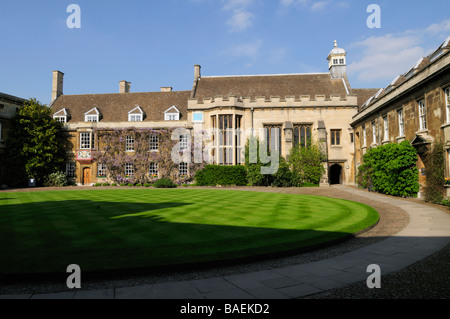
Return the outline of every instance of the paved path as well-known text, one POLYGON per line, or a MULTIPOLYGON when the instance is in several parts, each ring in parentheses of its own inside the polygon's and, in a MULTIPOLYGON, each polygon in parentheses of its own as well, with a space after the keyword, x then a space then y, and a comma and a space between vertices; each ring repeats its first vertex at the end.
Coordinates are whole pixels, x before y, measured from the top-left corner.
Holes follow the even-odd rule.
POLYGON ((429 206, 342 186, 335 186, 344 191, 396 206, 405 210, 410 216, 410 223, 401 231, 394 236, 365 247, 331 258, 309 263, 262 271, 204 279, 146 285, 124 288, 116 288, 86 291, 80 290, 50 294, 0 295, 0 299, 16 298, 33 299, 215 299, 281 299, 298 298, 322 292, 330 289, 343 287, 349 284, 368 280, 367 267, 372 264, 380 265, 382 275, 398 271, 425 258, 442 249, 450 242, 450 215, 438 209, 429 206))

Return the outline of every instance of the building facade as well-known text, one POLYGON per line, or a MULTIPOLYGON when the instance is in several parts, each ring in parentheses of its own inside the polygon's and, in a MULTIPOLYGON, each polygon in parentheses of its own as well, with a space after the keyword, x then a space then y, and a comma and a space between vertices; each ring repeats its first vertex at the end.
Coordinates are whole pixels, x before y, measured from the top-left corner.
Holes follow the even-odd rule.
POLYGON ((4 165, 4 159, 6 148, 6 142, 7 140, 13 125, 13 120, 18 111, 19 108, 23 105, 26 100, 21 98, 3 93, 0 92, 0 188, 5 183, 4 178, 4 170, 6 169, 4 165))
POLYGON ((202 76, 200 65, 194 67, 194 83, 191 91, 174 91, 166 86, 159 92, 131 93, 131 83, 124 81, 120 82, 118 94, 63 95, 63 72, 53 71, 52 109, 54 117, 65 124, 72 146, 68 151, 72 159, 67 165, 66 173, 82 186, 104 181, 104 168, 96 162, 92 154, 98 139, 95 132, 102 130, 126 129, 130 127, 146 129, 185 128, 194 132, 206 132, 204 139, 208 146, 209 162, 220 165, 240 165, 244 163, 244 149, 248 138, 253 135, 265 141, 271 152, 277 151, 286 158, 294 145, 305 145, 312 140, 320 142, 326 152, 325 173, 322 179, 322 184, 354 184, 356 175, 355 134, 351 122, 367 99, 376 93, 379 89, 352 89, 346 74, 346 52, 336 44, 327 57, 329 72, 308 74, 284 74, 237 76, 202 76))
POLYGON ((446 162, 446 176, 450 178, 450 37, 448 37, 437 50, 426 57, 420 58, 414 66, 404 74, 398 76, 385 88, 381 89, 362 105, 358 113, 354 116, 351 124, 355 132, 355 162, 357 168, 363 161, 363 156, 369 148, 389 143, 400 143, 406 139, 416 148, 418 155, 419 182, 422 188, 426 182, 426 168, 425 159, 432 147, 434 142, 438 141, 444 145, 447 151, 446 162))

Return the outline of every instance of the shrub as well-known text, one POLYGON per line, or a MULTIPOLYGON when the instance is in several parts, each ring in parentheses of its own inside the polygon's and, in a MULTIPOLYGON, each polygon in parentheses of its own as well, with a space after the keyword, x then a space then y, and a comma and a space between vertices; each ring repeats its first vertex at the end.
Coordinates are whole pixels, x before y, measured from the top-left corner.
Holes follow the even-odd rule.
POLYGON ((266 166, 260 161, 259 153, 260 147, 266 147, 265 142, 260 142, 258 138, 250 137, 247 141, 245 148, 245 166, 247 169, 247 181, 249 186, 271 186, 274 180, 274 175, 266 175, 261 173, 262 167, 266 166), (257 159, 256 163, 251 163, 250 154, 250 143, 256 143, 255 149, 257 153, 257 159))
POLYGON ((134 186, 138 187, 140 187, 144 186, 140 183, 139 183, 134 186))
POLYGON ((111 185, 112 187, 116 187, 118 185, 116 183, 112 183, 111 185))
POLYGON ((101 183, 96 183, 95 182, 94 187, 100 187, 101 185, 101 183))
POLYGON ((407 140, 399 144, 387 144, 368 150, 364 157, 364 163, 360 167, 358 180, 362 181, 364 186, 373 188, 373 190, 384 194, 402 197, 416 197, 419 190, 419 181, 418 170, 416 164, 417 158, 417 154, 416 150, 407 140))
POLYGON ((129 187, 133 187, 135 185, 131 183, 128 183, 127 186, 129 187))
POLYGON ((62 172, 56 172, 47 176, 44 182, 44 186, 49 187, 60 187, 67 186, 68 184, 67 178, 65 174, 62 172))
POLYGON ((276 174, 273 175, 273 180, 272 185, 276 187, 290 187, 294 186, 294 176, 293 172, 289 169, 289 165, 288 164, 284 158, 280 156, 279 168, 276 174))
POLYGON ((228 185, 245 186, 247 182, 247 171, 245 166, 227 166, 211 165, 207 165, 204 169, 197 171, 195 175, 196 185, 199 186, 205 186, 228 185))
POLYGON ((175 188, 178 186, 174 183, 173 183, 171 179, 167 178, 161 178, 155 182, 153 186, 156 188, 175 188))
POLYGON ((125 187, 123 186, 127 186, 127 184, 125 183, 120 183, 120 186, 125 187))
POLYGON ((102 183, 102 186, 106 187, 111 185, 108 183, 102 183))
POLYGON ((441 203, 443 201, 445 188, 444 186, 445 176, 445 154, 444 148, 442 144, 437 141, 433 146, 432 151, 427 155, 426 160, 426 173, 427 179, 425 189, 425 200, 429 202, 437 203, 441 203))
POLYGON ((144 187, 149 187, 152 185, 148 183, 146 183, 145 182, 144 187))

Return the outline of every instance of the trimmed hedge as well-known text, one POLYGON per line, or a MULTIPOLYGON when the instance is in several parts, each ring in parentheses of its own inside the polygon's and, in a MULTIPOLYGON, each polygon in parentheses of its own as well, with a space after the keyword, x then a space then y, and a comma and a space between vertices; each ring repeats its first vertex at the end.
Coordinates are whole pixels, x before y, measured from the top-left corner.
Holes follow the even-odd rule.
POLYGON ((418 156, 415 148, 406 140, 399 144, 392 143, 380 146, 368 150, 364 157, 364 163, 359 167, 358 180, 359 185, 373 190, 380 193, 401 197, 417 197, 419 189, 419 179, 418 170, 416 164, 418 156))
POLYGON ((177 188, 177 185, 169 178, 162 178, 158 180, 153 184, 153 187, 158 188, 177 188))
POLYGON ((215 185, 229 186, 233 185, 238 186, 247 186, 247 170, 245 166, 228 166, 210 165, 206 165, 205 168, 196 172, 195 177, 196 185, 199 186, 217 186, 215 185))

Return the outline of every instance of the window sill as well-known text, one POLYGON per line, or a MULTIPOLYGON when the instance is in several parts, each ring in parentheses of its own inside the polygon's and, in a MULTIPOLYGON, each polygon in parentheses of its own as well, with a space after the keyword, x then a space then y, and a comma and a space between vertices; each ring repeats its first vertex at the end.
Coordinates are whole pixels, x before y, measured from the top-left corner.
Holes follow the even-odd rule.
POLYGON ((429 131, 427 130, 429 129, 424 129, 426 130, 421 130, 416 132, 415 134, 419 135, 422 134, 426 134, 427 135, 429 131))
POLYGON ((446 123, 442 125, 441 124, 441 128, 445 128, 450 127, 450 123, 446 123))

